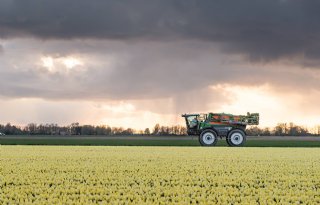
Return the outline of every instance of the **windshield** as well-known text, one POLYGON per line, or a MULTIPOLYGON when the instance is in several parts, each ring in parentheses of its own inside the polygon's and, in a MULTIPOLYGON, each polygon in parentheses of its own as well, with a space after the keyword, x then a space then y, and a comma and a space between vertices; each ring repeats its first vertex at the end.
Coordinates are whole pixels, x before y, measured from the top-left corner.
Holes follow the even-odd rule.
POLYGON ((187 119, 188 123, 190 128, 194 128, 198 123, 197 116, 188 116, 187 119))

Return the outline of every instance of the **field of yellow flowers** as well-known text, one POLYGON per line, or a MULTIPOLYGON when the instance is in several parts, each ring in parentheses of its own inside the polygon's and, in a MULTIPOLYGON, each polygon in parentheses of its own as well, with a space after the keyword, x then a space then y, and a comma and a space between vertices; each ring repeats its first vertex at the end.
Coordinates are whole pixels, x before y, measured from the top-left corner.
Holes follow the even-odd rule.
POLYGON ((219 147, 210 148, 196 147, 105 147, 51 146, 0 146, 0 204, 132 204, 257 204, 320 204, 320 148, 241 148, 219 147))

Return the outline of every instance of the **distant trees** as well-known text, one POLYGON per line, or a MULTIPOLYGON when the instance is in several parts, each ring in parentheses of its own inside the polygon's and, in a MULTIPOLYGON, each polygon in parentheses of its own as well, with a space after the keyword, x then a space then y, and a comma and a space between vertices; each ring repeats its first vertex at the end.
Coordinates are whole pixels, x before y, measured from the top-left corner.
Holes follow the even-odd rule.
POLYGON ((96 134, 99 135, 111 135, 112 131, 112 130, 109 126, 103 125, 99 126, 96 126, 95 131, 96 129, 96 134))
POLYGON ((278 125, 273 129, 275 130, 274 133, 275 135, 284 136, 298 136, 311 135, 311 134, 308 130, 308 129, 301 126, 295 125, 295 124, 291 122, 292 123, 278 123, 278 125))
POLYGON ((248 135, 257 136, 261 135, 262 136, 268 136, 272 135, 279 136, 306 136, 318 134, 319 136, 320 132, 312 134, 308 129, 301 126, 295 125, 295 124, 291 122, 292 123, 278 123, 271 131, 270 128, 266 128, 262 129, 256 126, 249 127, 246 131, 248 135))
POLYGON ((316 128, 316 132, 319 136, 320 134, 320 125, 316 126, 315 130, 316 128))
MULTIPOLYGON (((157 135, 161 136, 166 135, 186 135, 187 133, 186 127, 178 125, 172 126, 161 126, 160 124, 156 124, 152 130, 148 128, 141 130, 135 130, 131 128, 116 127, 112 127, 105 125, 93 126, 95 125, 79 125, 81 124, 76 122, 66 126, 60 126, 54 123, 50 124, 42 124, 30 123, 23 127, 13 125, 9 123, 2 125, 0 123, 0 132, 9 135, 76 135, 144 135, 157 135)), ((273 128, 261 128, 257 126, 249 126, 246 131, 248 135, 255 136, 269 136, 273 135, 280 136, 299 136, 320 135, 320 125, 314 127, 311 131, 304 127, 297 125, 293 123, 279 123, 273 128)))
POLYGON ((161 126, 158 124, 156 124, 153 130, 153 135, 185 135, 187 134, 187 130, 186 130, 185 126, 175 125, 177 126, 161 126))
POLYGON ((97 134, 96 129, 94 126, 90 125, 84 125, 80 127, 80 131, 79 134, 86 135, 95 135, 97 134))
POLYGON ((70 126, 70 130, 72 135, 81 135, 82 128, 78 122, 74 122, 76 123, 72 123, 70 126))
POLYGON ((158 135, 160 131, 160 125, 158 124, 156 124, 153 130, 153 134, 152 132, 153 135, 158 135))
POLYGON ((7 125, 1 125, 0 123, 0 132, 3 133, 7 135, 19 135, 23 133, 22 128, 18 126, 12 125, 9 123, 5 124, 7 125))
POLYGON ((144 132, 144 135, 150 135, 151 133, 150 134, 150 129, 148 128, 146 128, 144 132))

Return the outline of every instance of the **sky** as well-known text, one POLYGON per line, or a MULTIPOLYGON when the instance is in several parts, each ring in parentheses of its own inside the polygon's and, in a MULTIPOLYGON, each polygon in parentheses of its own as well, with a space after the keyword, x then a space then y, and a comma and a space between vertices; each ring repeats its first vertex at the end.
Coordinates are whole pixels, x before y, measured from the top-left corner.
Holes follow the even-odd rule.
POLYGON ((182 113, 224 112, 233 114, 260 113, 260 126, 274 126, 280 122, 293 122, 300 125, 309 126, 320 124, 320 28, 320 2, 315 0, 244 0, 240 1, 222 0, 96 0, 89 1, 85 0, 31 0, 27 1, 13 0, 0 0, 0 124, 10 123, 24 126, 29 123, 57 123, 61 125, 68 125, 74 123, 131 127, 137 129, 151 128, 157 123, 164 125, 183 124, 182 113))

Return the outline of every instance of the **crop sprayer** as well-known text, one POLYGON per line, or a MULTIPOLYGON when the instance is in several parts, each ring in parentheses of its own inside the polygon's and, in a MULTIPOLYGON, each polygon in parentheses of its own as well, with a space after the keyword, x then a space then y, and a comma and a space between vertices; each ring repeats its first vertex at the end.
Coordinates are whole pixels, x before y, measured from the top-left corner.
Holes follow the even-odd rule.
POLYGON ((236 115, 221 113, 209 113, 207 114, 183 114, 182 117, 184 117, 186 122, 188 135, 194 135, 199 136, 199 141, 202 146, 213 146, 217 144, 218 138, 226 137, 227 144, 230 146, 242 146, 246 141, 246 134, 245 130, 247 125, 259 125, 259 113, 247 113, 247 115, 236 115))

